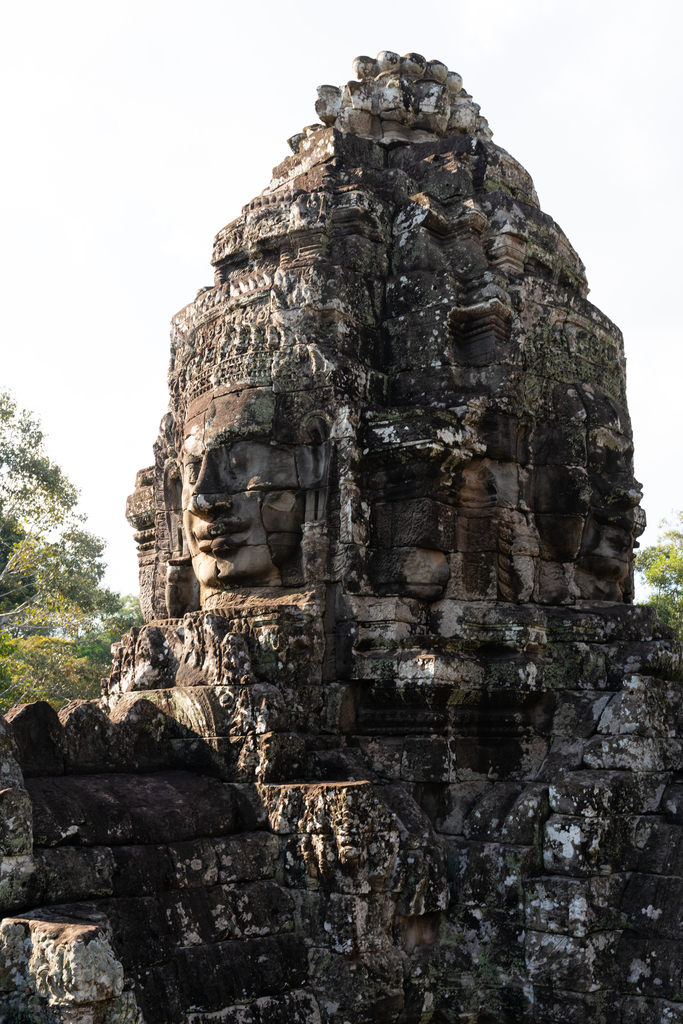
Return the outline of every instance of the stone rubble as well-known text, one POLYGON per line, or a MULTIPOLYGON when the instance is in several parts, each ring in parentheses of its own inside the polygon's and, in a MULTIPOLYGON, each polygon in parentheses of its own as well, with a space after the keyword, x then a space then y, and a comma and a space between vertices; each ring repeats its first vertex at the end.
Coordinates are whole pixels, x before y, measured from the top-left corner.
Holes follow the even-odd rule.
POLYGON ((121 638, 100 702, 74 701, 58 714, 44 702, 16 707, 0 723, 0 1024, 365 1024, 683 1024, 683 702, 682 647, 648 607, 633 606, 633 548, 646 523, 633 470, 622 334, 589 300, 584 266, 559 226, 542 211, 528 172, 498 146, 459 77, 440 62, 385 52, 355 60, 356 81, 318 88, 317 122, 295 135, 270 184, 213 241, 214 282, 172 319, 169 411, 125 509, 138 546, 144 626, 121 638))

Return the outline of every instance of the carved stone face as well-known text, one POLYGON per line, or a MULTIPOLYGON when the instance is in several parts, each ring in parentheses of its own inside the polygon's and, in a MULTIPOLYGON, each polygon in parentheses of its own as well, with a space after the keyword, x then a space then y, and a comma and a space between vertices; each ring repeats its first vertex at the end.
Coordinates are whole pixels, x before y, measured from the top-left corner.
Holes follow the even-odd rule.
POLYGON ((634 539, 634 510, 642 496, 639 484, 630 470, 633 452, 631 442, 613 429, 602 427, 589 433, 587 449, 589 474, 592 490, 587 518, 584 527, 578 566, 599 581, 604 581, 603 588, 608 599, 620 599, 614 586, 626 578, 629 572, 634 539))
POLYGON ((203 596, 238 586, 276 586, 282 583, 280 568, 294 553, 300 541, 304 509, 304 496, 299 486, 295 448, 272 442, 274 399, 271 389, 256 388, 230 394, 208 393, 191 404, 186 417, 183 451, 183 523, 195 573, 200 583, 203 596))
MULTIPOLYGON (((629 571, 634 540, 634 526, 632 510, 641 498, 637 482, 632 478, 623 477, 623 486, 617 486, 620 481, 597 475, 589 515, 584 526, 579 567, 600 580, 615 584, 624 580, 629 571)), ((610 594, 609 599, 616 599, 610 594)))

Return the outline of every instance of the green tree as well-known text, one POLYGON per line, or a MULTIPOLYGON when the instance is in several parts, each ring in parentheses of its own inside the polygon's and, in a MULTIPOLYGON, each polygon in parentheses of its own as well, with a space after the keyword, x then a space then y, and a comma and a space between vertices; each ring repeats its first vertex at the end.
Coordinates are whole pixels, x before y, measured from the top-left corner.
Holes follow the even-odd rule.
POLYGON ((35 415, 19 408, 10 392, 0 389, 0 713, 16 703, 44 698, 59 707, 72 698, 99 696, 99 679, 108 672, 111 643, 129 628, 143 622, 136 598, 124 598, 104 587, 104 542, 82 528, 83 517, 74 512, 79 493, 59 467, 50 460, 44 449, 45 436, 35 415))
POLYGON ((115 611, 99 616, 73 616, 79 627, 71 632, 53 630, 48 634, 44 627, 27 628, 13 636, 8 630, 0 634, 0 715, 18 703, 46 700, 58 709, 75 698, 94 699, 100 697, 100 680, 108 675, 111 661, 111 645, 133 626, 143 625, 138 598, 131 596, 114 595, 115 611))
POLYGON ((647 602, 655 607, 661 620, 675 629, 679 637, 683 640, 683 512, 677 512, 674 524, 664 519, 660 527, 666 527, 657 544, 643 549, 635 557, 635 568, 652 591, 647 602))

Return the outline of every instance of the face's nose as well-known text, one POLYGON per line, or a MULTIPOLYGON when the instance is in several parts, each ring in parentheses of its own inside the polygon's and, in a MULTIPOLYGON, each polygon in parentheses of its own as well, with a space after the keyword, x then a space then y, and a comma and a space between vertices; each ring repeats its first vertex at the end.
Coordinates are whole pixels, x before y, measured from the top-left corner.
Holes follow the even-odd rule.
POLYGON ((196 493, 196 486, 194 491, 190 498, 190 507, 193 512, 198 515, 212 518, 221 513, 232 510, 233 504, 232 496, 224 494, 210 493, 196 493))
POLYGON ((226 492, 225 483, 221 478, 220 467, 214 451, 207 451, 204 456, 197 479, 193 486, 189 504, 192 511, 198 515, 212 518, 232 509, 233 505, 232 495, 226 492))
POLYGON ((635 479, 627 477, 619 477, 608 482, 601 487, 601 498, 600 505, 618 513, 624 514, 639 504, 643 496, 640 484, 635 479))

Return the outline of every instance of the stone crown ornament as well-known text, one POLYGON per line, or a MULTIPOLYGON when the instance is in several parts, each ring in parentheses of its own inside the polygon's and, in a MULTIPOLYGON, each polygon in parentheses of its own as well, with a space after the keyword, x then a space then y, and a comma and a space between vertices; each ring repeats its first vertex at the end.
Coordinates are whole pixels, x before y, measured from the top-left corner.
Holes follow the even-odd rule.
POLYGON ((318 89, 318 122, 296 135, 270 183, 213 241, 214 281, 172 319, 169 401, 149 465, 140 471, 125 510, 138 542, 143 625, 117 642, 101 701, 75 701, 58 714, 46 703, 16 707, 0 725, 0 901, 0 1021, 114 1024, 590 1024, 682 1022, 680 893, 683 889, 683 654, 672 632, 633 600, 633 551, 645 522, 635 477, 621 332, 589 299, 584 266, 560 227, 542 211, 527 170, 497 145, 458 76, 437 61, 387 51, 354 61, 357 81, 318 89))
MULTIPOLYGON (((438 60, 427 61, 421 54, 409 53, 402 57, 392 51, 381 51, 375 59, 363 56, 356 58, 352 65, 359 81, 351 81, 341 88, 325 85, 319 87, 316 111, 324 125, 381 142, 408 141, 426 141, 455 134, 470 134, 489 139, 492 135, 485 118, 480 116, 480 108, 463 88, 462 77, 438 60)), ((296 149, 309 129, 289 140, 292 149, 296 149)))
MULTIPOLYGON (((323 123, 310 126, 288 140, 293 152, 298 153, 302 142, 318 134, 324 126, 384 143, 426 141, 455 134, 487 139, 492 137, 487 120, 479 115, 480 108, 463 88, 461 76, 439 61, 429 61, 414 52, 403 57, 390 51, 382 51, 377 58, 359 57, 353 62, 359 81, 350 81, 343 89, 327 85, 319 86, 316 110, 323 123)), ((177 369, 184 375, 179 387, 187 387, 192 394, 199 394, 216 384, 229 383, 250 386, 272 383, 273 362, 278 363, 277 352, 282 347, 283 331, 276 323, 264 329, 239 324, 217 338, 215 345, 199 354, 193 349, 190 358, 177 369)), ((210 288, 199 289, 194 308, 188 307, 174 321, 173 351, 181 351, 189 329, 188 319, 204 321, 216 303, 229 299, 249 302, 259 293, 269 294, 272 287, 282 283, 282 276, 275 267, 265 267, 258 272, 239 275, 217 294, 210 288)), ((270 217, 290 212, 293 197, 286 188, 261 197, 252 207, 266 209, 270 217)), ((214 252, 214 266, 231 249, 223 247, 220 233, 214 252)))

